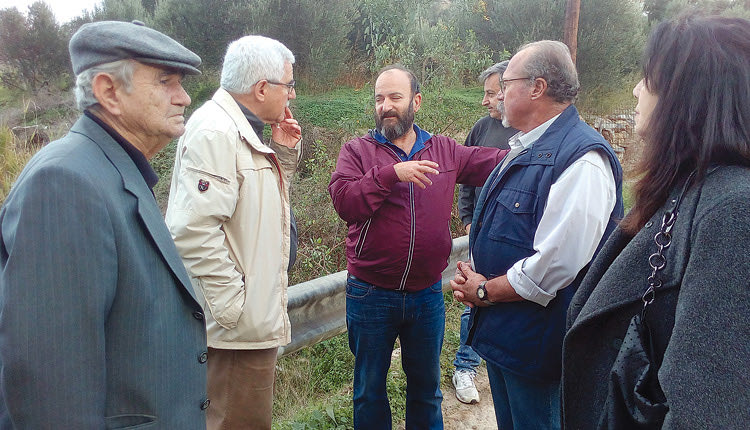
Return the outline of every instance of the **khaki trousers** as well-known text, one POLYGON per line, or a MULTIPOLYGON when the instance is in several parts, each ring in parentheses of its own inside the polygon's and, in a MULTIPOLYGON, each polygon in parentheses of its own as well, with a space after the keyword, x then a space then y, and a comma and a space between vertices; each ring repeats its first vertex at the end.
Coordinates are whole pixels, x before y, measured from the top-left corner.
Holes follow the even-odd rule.
POLYGON ((208 348, 207 377, 209 406, 207 410, 207 430, 271 430, 271 424, 273 397, 273 389, 278 348, 259 350, 232 350, 208 348))

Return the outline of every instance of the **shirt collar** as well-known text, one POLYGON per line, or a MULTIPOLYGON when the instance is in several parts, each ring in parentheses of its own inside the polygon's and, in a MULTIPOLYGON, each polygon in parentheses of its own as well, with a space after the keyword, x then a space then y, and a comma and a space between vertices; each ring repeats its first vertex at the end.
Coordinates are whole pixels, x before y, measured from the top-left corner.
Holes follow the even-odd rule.
MULTIPOLYGON (((416 134, 416 139, 414 144, 411 150, 410 154, 406 155, 406 158, 409 159, 415 154, 421 150, 425 147, 425 142, 432 137, 431 133, 421 129, 415 124, 413 124, 413 128, 416 134)), ((403 151, 391 142, 383 135, 376 129, 371 130, 371 135, 374 139, 380 143, 387 144, 399 150, 400 155, 403 151)))
POLYGON ((251 111, 247 108, 241 103, 235 100, 251 126, 255 132, 261 142, 263 142, 263 131, 266 124, 261 120, 251 111))
POLYGON ((157 183, 159 179, 157 175, 143 153, 130 143, 116 131, 102 120, 87 109, 83 112, 87 117, 95 122, 119 144, 132 160, 143 177, 146 183, 153 193, 153 188, 157 183))
POLYGON ((539 139, 561 114, 558 114, 548 120, 527 133, 519 132, 509 140, 509 144, 512 148, 520 145, 524 148, 528 148, 539 139))

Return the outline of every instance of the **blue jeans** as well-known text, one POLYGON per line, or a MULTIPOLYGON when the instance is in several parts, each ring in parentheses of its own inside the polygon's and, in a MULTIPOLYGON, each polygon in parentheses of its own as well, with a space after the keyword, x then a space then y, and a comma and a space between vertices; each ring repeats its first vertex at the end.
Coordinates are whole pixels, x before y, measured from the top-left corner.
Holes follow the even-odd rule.
POLYGON ((407 380, 406 407, 406 429, 443 429, 441 408, 442 396, 440 388, 440 352, 442 347, 445 324, 445 309, 440 282, 421 291, 410 293, 379 288, 349 275, 346 288, 346 314, 350 349, 355 357, 353 400, 355 429, 391 429, 391 412, 386 390, 386 379, 396 338, 400 337, 402 365, 407 380))
POLYGON ((536 430, 553 430, 561 428, 560 398, 560 381, 546 382, 541 382, 517 375, 487 361, 488 374, 498 428, 505 430, 522 429, 536 430))
POLYGON ((469 323, 471 307, 466 306, 460 318, 460 344, 456 353, 455 359, 453 363, 456 370, 467 370, 476 372, 476 368, 480 365, 481 360, 479 356, 472 348, 472 347, 466 344, 469 330, 468 324, 469 323))

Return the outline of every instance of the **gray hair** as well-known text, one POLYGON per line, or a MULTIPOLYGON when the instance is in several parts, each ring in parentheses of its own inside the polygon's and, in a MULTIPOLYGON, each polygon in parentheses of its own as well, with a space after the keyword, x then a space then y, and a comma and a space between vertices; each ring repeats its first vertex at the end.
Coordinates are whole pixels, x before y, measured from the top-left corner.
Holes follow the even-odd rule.
POLYGON ((531 78, 543 78, 547 82, 548 88, 546 94, 557 102, 562 103, 568 102, 572 103, 576 101, 580 88, 577 72, 568 47, 563 43, 558 41, 544 40, 523 45, 519 50, 530 49, 529 58, 525 61, 524 70, 531 78))
POLYGON ((81 111, 99 104, 94 94, 92 86, 93 80, 98 74, 108 74, 123 85, 126 92, 130 92, 132 88, 132 80, 135 67, 135 60, 126 59, 98 65, 85 70, 77 75, 74 91, 77 107, 81 111))
POLYGON ((286 62, 294 65, 295 59, 291 51, 279 41, 262 36, 252 35, 240 38, 229 45, 225 56, 220 81, 221 87, 230 92, 238 94, 247 94, 256 83, 262 79, 281 80, 284 74, 284 66, 286 62))
POLYGON ((495 64, 491 66, 479 74, 478 78, 479 82, 484 83, 491 75, 497 74, 499 79, 501 79, 503 74, 507 68, 508 64, 509 64, 509 60, 505 60, 495 64))

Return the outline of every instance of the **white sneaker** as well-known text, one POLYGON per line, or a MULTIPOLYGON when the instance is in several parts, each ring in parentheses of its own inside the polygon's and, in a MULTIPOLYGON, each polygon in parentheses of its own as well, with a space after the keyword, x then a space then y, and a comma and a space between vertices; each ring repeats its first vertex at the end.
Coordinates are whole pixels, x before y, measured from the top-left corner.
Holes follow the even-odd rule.
POLYGON ((474 404, 479 402, 479 395, 475 385, 474 380, 476 373, 469 370, 455 370, 452 381, 455 388, 456 396, 460 402, 468 404, 474 404))

